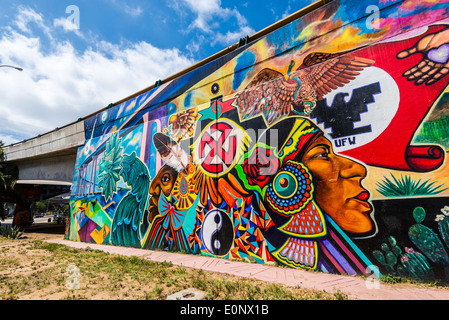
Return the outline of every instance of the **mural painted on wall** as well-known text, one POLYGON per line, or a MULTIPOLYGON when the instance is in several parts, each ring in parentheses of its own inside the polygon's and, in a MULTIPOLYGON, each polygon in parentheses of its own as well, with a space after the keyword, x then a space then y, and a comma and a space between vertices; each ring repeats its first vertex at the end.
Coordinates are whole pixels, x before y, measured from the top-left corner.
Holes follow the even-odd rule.
POLYGON ((265 37, 180 78, 166 83, 122 104, 110 108, 86 120, 86 144, 78 152, 71 198, 71 220, 66 237, 71 240, 200 254, 260 263, 278 263, 290 267, 342 274, 369 274, 376 265, 381 273, 404 276, 424 281, 435 280, 449 281, 449 181, 447 160, 449 105, 449 16, 447 2, 379 1, 380 16, 374 29, 354 13, 371 2, 334 1, 265 37))

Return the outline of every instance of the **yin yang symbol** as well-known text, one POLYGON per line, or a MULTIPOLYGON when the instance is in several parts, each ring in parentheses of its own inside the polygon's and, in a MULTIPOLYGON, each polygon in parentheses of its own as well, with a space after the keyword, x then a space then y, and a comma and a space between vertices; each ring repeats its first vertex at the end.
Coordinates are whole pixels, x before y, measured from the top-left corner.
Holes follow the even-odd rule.
POLYGON ((202 226, 202 237, 204 246, 209 253, 220 256, 226 255, 229 251, 232 245, 234 238, 233 225, 229 216, 223 211, 217 209, 213 209, 207 213, 204 219, 202 226))

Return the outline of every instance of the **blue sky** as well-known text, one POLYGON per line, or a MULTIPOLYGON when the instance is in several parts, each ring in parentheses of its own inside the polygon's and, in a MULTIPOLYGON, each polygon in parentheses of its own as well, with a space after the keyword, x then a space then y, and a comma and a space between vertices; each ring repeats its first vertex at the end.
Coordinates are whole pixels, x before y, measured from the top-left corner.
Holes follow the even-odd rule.
POLYGON ((23 1, 0 0, 0 63, 22 67, 22 72, 8 68, 0 68, 0 139, 7 144, 21 141, 74 121, 153 84, 156 80, 165 78, 237 42, 243 37, 254 33, 297 11, 313 2, 312 0, 248 0, 244 1, 196 0, 184 0, 132 1, 128 0, 64 1, 59 0, 23 1))

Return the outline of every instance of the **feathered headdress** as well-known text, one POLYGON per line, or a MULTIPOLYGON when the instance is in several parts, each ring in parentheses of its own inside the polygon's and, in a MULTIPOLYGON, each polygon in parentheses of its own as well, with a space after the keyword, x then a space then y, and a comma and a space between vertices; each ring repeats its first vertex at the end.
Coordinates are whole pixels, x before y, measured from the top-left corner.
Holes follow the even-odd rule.
POLYGON ((186 169, 189 162, 189 157, 187 153, 172 139, 168 136, 162 133, 157 132, 153 136, 153 142, 157 150, 165 164, 171 167, 179 173, 180 172, 186 169))

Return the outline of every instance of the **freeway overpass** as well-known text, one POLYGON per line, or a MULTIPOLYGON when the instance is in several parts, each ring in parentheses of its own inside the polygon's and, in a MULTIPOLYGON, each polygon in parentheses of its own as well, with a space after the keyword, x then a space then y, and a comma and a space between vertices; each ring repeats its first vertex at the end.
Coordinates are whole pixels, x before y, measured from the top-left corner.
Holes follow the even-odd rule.
POLYGON ((48 184, 71 185, 73 178, 74 165, 76 160, 77 148, 83 145, 85 141, 84 128, 84 122, 81 118, 80 121, 68 125, 62 128, 58 128, 52 131, 31 139, 15 144, 7 146, 4 149, 8 162, 16 164, 19 169, 19 177, 18 184, 48 184))
POLYGON ((17 166, 19 175, 14 190, 7 193, 6 202, 17 204, 15 212, 20 212, 19 216, 13 221, 20 226, 26 226, 31 220, 33 214, 29 207, 33 202, 48 199, 69 192, 72 184, 74 168, 76 160, 77 148, 84 144, 84 121, 80 119, 80 121, 68 125, 62 128, 58 128, 52 131, 31 139, 15 144, 4 147, 8 165, 17 166), (23 224, 17 220, 20 218, 23 224))

